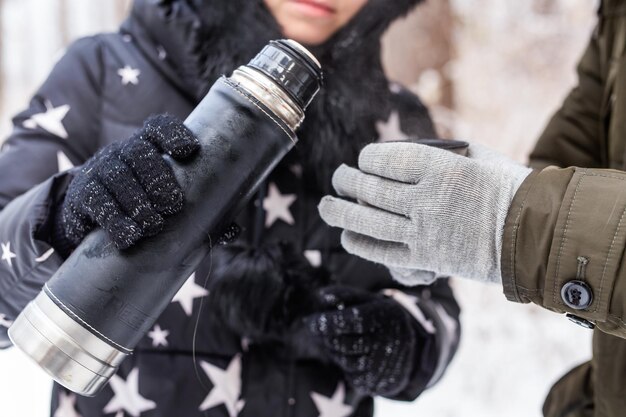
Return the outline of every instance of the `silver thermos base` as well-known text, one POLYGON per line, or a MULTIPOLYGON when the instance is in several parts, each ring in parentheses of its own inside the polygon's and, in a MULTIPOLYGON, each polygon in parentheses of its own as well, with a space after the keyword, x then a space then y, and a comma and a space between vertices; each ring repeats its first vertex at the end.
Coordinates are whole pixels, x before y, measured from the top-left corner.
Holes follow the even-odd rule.
POLYGON ((101 390, 115 373, 119 365, 128 355, 100 339, 68 315, 50 299, 43 290, 20 314, 8 331, 9 336, 14 345, 24 352, 52 377, 57 382, 75 393, 86 396, 93 396, 101 390))

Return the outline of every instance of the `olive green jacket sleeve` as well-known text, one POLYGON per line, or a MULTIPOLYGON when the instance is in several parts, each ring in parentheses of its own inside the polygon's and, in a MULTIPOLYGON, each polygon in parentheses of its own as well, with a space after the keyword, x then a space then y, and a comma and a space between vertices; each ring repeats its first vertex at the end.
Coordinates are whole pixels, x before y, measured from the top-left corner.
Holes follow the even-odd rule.
POLYGON ((532 302, 558 312, 568 312, 595 323, 600 330, 626 338, 626 324, 623 320, 626 307, 626 268, 621 267, 626 241, 626 172, 612 170, 572 168, 561 169, 549 167, 528 177, 517 192, 508 214, 504 232, 502 262, 502 270, 504 291, 509 300, 526 303, 532 302), (562 288, 572 280, 581 280, 587 283, 592 292, 593 299, 589 306, 581 310, 572 309, 565 304, 561 296, 562 288), (581 269, 581 259, 585 259, 585 265, 581 269))
MULTIPOLYGON (((502 260, 502 271, 504 291, 509 300, 520 302, 532 302, 558 312, 567 312, 595 323, 599 329, 626 338, 626 325, 623 320, 626 307, 626 270, 621 266, 626 242, 626 172, 599 168, 622 165, 609 162, 611 151, 607 146, 606 121, 610 112, 611 96, 615 91, 613 86, 619 61, 613 57, 622 55, 624 48, 623 15, 626 11, 622 1, 604 1, 599 11, 599 23, 578 66, 578 83, 550 121, 531 155, 530 166, 544 170, 534 172, 520 187, 509 211, 504 232, 502 260), (582 281, 588 285, 592 298, 591 303, 583 309, 576 310, 566 305, 561 293, 565 285, 574 281, 582 281)), ((618 141, 626 141, 620 133, 618 141)))

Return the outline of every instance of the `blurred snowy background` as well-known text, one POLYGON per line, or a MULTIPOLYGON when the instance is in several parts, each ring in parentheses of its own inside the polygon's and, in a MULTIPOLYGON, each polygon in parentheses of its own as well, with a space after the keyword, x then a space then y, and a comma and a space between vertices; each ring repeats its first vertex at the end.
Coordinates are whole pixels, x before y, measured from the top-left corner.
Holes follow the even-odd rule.
MULTIPOLYGON (((592 0, 522 0, 511 2, 496 0, 432 0, 392 28, 385 41, 385 60, 389 74, 418 92, 431 107, 441 133, 447 136, 485 143, 523 162, 536 138, 575 80, 574 67, 584 48, 594 24, 597 2, 592 0)), ((531 306, 516 305, 506 302, 499 289, 456 280, 453 286, 463 308, 463 338, 459 353, 441 383, 411 404, 378 401, 378 416, 491 417, 539 417, 544 396, 551 385, 567 370, 590 357, 590 332, 568 322, 565 318, 531 306)), ((4 138, 9 128, 10 116, 25 106, 30 95, 45 76, 67 43, 79 36, 105 30, 113 30, 127 11, 128 1, 122 0, 0 0, 0 133, 4 138)), ((17 351, 0 351, 0 417, 48 417, 50 381, 17 351)))

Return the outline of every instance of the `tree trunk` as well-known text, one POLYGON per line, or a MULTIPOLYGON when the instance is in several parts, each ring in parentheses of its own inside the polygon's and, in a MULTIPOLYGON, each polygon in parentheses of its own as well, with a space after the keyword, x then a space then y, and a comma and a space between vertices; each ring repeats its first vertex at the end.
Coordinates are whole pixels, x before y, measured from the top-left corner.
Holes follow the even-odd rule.
POLYGON ((455 54, 453 34, 456 21, 449 0, 427 1, 419 6, 404 19, 395 23, 390 29, 383 39, 383 61, 389 78, 402 84, 418 94, 430 109, 440 137, 453 137, 454 88, 449 68, 455 54))
POLYGON ((431 105, 437 105, 452 109, 454 105, 453 86, 447 70, 447 64, 454 58, 453 33, 453 28, 455 21, 449 0, 428 1, 418 7, 404 20, 396 23, 387 33, 383 42, 383 55, 389 77, 415 90, 420 90, 420 84, 438 84, 430 87, 438 90, 433 92, 429 90, 428 97, 422 97, 431 105))
POLYGON ((130 2, 127 0, 116 0, 115 7, 115 15, 118 22, 122 22, 125 18, 127 15, 129 11, 130 2))
POLYGON ((61 41, 62 45, 66 46, 70 43, 71 39, 68 17, 68 7, 67 0, 59 0, 58 7, 58 24, 61 41))

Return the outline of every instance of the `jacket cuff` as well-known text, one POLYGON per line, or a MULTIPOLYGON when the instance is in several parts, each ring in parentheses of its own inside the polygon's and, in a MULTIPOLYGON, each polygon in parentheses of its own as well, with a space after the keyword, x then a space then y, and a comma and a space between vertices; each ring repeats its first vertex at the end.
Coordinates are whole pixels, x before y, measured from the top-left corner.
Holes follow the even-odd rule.
POLYGON ((416 348, 411 375, 404 389, 396 395, 387 398, 399 401, 413 401, 424 391, 434 385, 440 380, 456 352, 460 333, 459 322, 436 301, 429 298, 423 300, 397 289, 388 289, 383 291, 383 294, 395 300, 413 318, 411 322, 416 336, 416 348))
POLYGON ((23 195, 15 199, 0 212, 0 240, 9 256, 10 261, 1 261, 0 267, 0 349, 11 345, 7 335, 8 326, 26 306, 40 291, 42 286, 54 273, 63 261, 50 244, 50 237, 53 226, 53 208, 66 188, 68 175, 60 174, 31 189, 23 195))
POLYGON ((534 302, 541 305, 543 300, 543 284, 545 279, 548 259, 552 242, 552 235, 564 194, 573 174, 573 169, 561 169, 548 168, 542 171, 536 171, 527 177, 518 190, 515 195, 506 218, 502 244, 501 268, 503 289, 506 297, 510 301, 525 303, 534 302))
POLYGON ((502 271, 504 292, 509 300, 526 303, 532 302, 554 311, 570 313, 596 323, 603 330, 619 334, 626 326, 620 320, 623 312, 620 289, 613 286, 619 273, 626 237, 626 173, 610 170, 573 168, 559 169, 550 167, 529 177, 518 191, 507 216, 503 240, 502 271), (567 300, 567 289, 580 281, 584 284, 575 291, 583 291, 582 302, 567 300))

